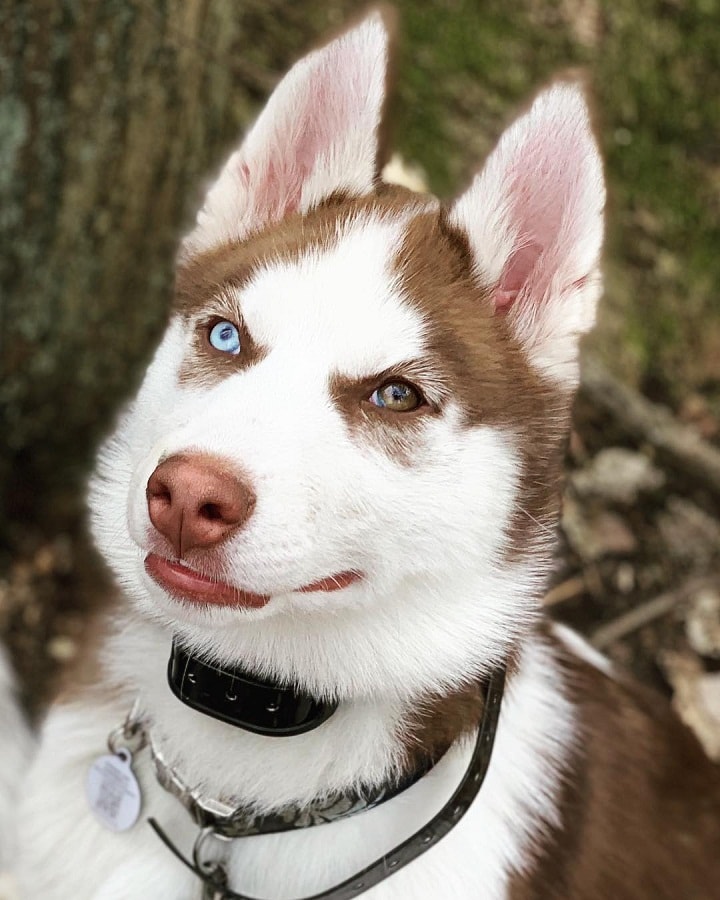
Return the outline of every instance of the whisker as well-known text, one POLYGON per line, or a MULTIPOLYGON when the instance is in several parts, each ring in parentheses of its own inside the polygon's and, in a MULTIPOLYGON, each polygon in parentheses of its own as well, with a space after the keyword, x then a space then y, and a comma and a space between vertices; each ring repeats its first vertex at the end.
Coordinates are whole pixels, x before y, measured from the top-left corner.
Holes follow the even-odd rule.
POLYGON ((545 532, 550 535, 555 535, 555 529, 540 521, 527 510, 523 506, 519 510, 525 515, 540 528, 545 532))

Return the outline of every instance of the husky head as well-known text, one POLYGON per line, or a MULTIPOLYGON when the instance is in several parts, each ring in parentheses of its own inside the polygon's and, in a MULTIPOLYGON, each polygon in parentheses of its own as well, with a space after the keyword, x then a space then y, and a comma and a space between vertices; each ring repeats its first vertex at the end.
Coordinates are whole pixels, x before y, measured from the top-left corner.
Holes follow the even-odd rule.
POLYGON ((227 663, 237 661, 325 696, 410 695, 453 688, 497 664, 523 638, 538 609, 556 523, 559 470, 570 402, 578 379, 578 340, 593 322, 599 293, 604 194, 601 166, 582 92, 574 83, 555 83, 509 128, 467 191, 447 208, 435 198, 384 185, 378 179, 378 132, 384 100, 388 39, 381 16, 375 15, 299 62, 280 83, 254 126, 211 186, 194 229, 182 243, 173 313, 141 390, 103 450, 91 489, 94 536, 139 614, 153 617, 198 650, 227 663))

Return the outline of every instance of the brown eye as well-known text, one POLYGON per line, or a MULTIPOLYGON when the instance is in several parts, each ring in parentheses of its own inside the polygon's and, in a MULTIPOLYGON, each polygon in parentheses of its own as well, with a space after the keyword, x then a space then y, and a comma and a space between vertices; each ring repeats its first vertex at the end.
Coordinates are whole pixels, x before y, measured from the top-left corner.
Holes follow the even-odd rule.
POLYGON ((381 408, 396 412, 407 412, 416 409, 423 403, 423 399, 418 390, 408 383, 401 381, 390 382, 375 390, 369 399, 371 403, 381 408))

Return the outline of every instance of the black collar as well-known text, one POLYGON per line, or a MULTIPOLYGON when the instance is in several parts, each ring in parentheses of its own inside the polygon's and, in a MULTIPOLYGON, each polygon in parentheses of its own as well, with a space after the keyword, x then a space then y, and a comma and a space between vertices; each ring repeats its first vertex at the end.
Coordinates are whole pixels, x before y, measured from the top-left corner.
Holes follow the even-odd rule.
MULTIPOLYGON (((176 697, 195 710, 246 730, 266 736, 293 736, 314 729, 327 720, 337 708, 337 703, 323 703, 294 688, 286 688, 274 682, 261 680, 239 668, 225 669, 207 663, 173 640, 168 668, 168 682, 176 697)), ((161 751, 151 742, 155 774, 160 785, 179 798, 198 826, 212 829, 216 835, 231 839, 260 834, 275 833, 338 820, 375 807, 405 791, 428 772, 440 758, 426 758, 412 771, 399 778, 373 789, 362 788, 339 795, 322 796, 304 807, 286 807, 275 813, 262 815, 242 806, 232 807, 226 803, 208 799, 182 781, 181 775, 167 764, 161 751)))
MULTIPOLYGON (((479 792, 488 770, 498 723, 505 680, 505 669, 503 665, 494 670, 487 682, 483 683, 485 698, 483 711, 471 760, 462 780, 450 799, 435 817, 402 843, 355 875, 332 888, 305 898, 305 900, 351 900, 373 887, 420 856, 451 831, 467 811, 479 792)), ((150 819, 150 824, 173 853, 199 877, 204 885, 204 897, 220 900, 256 900, 247 896, 233 891, 228 886, 223 864, 202 860, 199 851, 206 833, 217 834, 211 825, 200 832, 193 856, 193 863, 185 859, 154 820, 150 819)))
POLYGON ((268 736, 293 736, 309 731, 323 724, 336 710, 337 703, 318 700, 294 687, 286 687, 274 681, 260 679, 241 667, 225 668, 206 662, 186 649, 174 638, 167 673, 169 686, 177 698, 195 710, 251 732, 268 736))

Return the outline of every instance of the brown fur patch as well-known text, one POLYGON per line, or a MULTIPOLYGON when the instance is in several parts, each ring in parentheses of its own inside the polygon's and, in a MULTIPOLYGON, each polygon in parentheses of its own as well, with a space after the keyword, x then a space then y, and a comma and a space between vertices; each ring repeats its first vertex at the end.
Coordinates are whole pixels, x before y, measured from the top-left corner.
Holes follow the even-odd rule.
MULTIPOLYGON (((447 694, 429 694, 417 701, 415 713, 403 723, 401 738, 405 751, 407 771, 420 769, 428 759, 437 762, 457 740, 473 733, 480 724, 485 702, 485 692, 479 681, 447 694)), ((516 652, 511 652, 507 658, 504 694, 507 694, 509 684, 516 675, 518 658, 516 652)))
POLYGON ((560 803, 561 826, 548 830, 538 860, 526 874, 514 877, 509 895, 512 900, 635 900, 706 900, 717 895, 720 878, 720 768, 709 761, 693 735, 679 722, 664 699, 648 689, 624 679, 613 680, 560 646, 557 650, 568 692, 578 711, 581 746, 575 754, 560 803))
POLYGON ((430 366, 441 373, 446 391, 461 408, 467 426, 489 425, 507 431, 516 441, 523 461, 519 489, 521 505, 516 511, 508 533, 510 559, 534 552, 555 524, 559 502, 559 486, 562 452, 568 428, 570 396, 547 381, 532 367, 504 317, 494 312, 487 293, 473 275, 473 259, 465 234, 449 224, 443 212, 417 215, 411 222, 396 263, 407 298, 416 305, 430 325, 428 347, 430 366))
POLYGON ((479 684, 474 684, 449 695, 431 695, 424 698, 416 704, 417 710, 411 719, 404 723, 402 739, 405 750, 408 771, 418 770, 428 759, 437 762, 455 741, 472 733, 479 726, 484 706, 484 696, 479 684))
POLYGON ((178 266, 175 289, 174 309, 182 315, 189 315, 202 310, 210 300, 227 288, 242 288, 259 268, 270 262, 294 263, 304 254, 314 249, 329 249, 338 242, 338 223, 374 216, 383 221, 400 215, 408 209, 425 207, 431 199, 413 193, 405 188, 380 183, 374 193, 360 198, 349 198, 343 194, 333 194, 317 207, 305 214, 296 213, 289 215, 281 222, 254 233, 241 242, 231 242, 182 261, 178 266))

